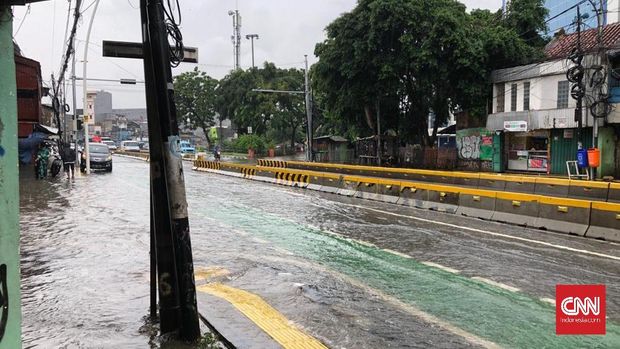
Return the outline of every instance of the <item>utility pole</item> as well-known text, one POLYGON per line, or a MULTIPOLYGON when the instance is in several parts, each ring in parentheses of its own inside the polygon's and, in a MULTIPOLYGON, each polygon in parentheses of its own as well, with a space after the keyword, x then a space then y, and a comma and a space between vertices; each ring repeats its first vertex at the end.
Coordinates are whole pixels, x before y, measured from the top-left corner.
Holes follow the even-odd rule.
POLYGON ((246 34, 246 39, 247 39, 251 40, 251 44, 252 60, 252 68, 255 68, 255 64, 254 49, 254 39, 258 40, 259 39, 259 35, 257 34, 248 34, 247 36, 246 34))
POLYGON ((0 157, 0 173, 3 177, 0 181, 0 242, 0 348, 5 349, 21 348, 21 306, 20 295, 19 214, 19 186, 18 163, 16 70, 14 58, 14 47, 12 37, 13 25, 13 18, 10 6, 0 5, 0 126, 0 157))
MULTIPOLYGON (((599 9, 595 12, 597 12, 597 35, 598 55, 599 65, 603 66, 605 59, 605 54, 602 41, 603 37, 603 26, 604 20, 603 15, 603 0, 599 0, 599 9)), ((602 109, 600 103, 597 103, 597 111, 596 115, 593 115, 593 122, 592 145, 593 149, 598 147, 599 118, 602 109)), ((597 168, 593 166, 592 170, 592 174, 591 178, 595 180, 597 173, 597 168)), ((599 85, 599 99, 603 93, 599 85)))
POLYGON ((170 47, 168 42, 162 0, 141 0, 143 50, 149 130, 151 178, 152 210, 157 250, 157 267, 160 302, 160 328, 163 333, 178 332, 182 340, 193 341, 200 336, 189 225, 182 160, 179 147, 180 141, 176 113, 170 63, 170 47))
POLYGON ((238 9, 233 10, 229 10, 228 14, 232 17, 233 21, 233 34, 231 37, 233 45, 234 51, 234 62, 235 70, 240 69, 240 57, 241 35, 240 31, 241 29, 241 17, 238 9))
MULTIPOLYGON (((72 121, 73 125, 72 130, 72 134, 75 144, 75 155, 76 153, 75 166, 79 168, 78 163, 79 165, 80 158, 78 150, 78 141, 77 118, 78 120, 77 111, 77 105, 76 82, 76 77, 75 73, 76 67, 76 54, 75 39, 75 35, 73 35, 71 44, 72 50, 71 54, 72 56, 72 72, 71 76, 72 84, 72 121)), ((74 11, 74 15, 76 22, 79 18, 81 5, 81 0, 77 0, 74 11)))
MULTIPOLYGON (((89 113, 87 106, 87 66, 88 60, 87 60, 89 45, 89 40, 94 20, 96 13, 100 0, 96 0, 96 1, 91 18, 88 29, 85 44, 84 52, 83 73, 83 110, 84 120, 83 124, 85 141, 84 139, 84 150, 86 165, 86 174, 90 174, 89 134, 88 127, 90 120, 91 116, 89 113)), ((94 104, 93 106, 93 113, 94 111, 94 104)))
POLYGON ((312 111, 312 102, 310 96, 309 78, 308 63, 307 55, 304 55, 305 59, 305 84, 304 88, 307 119, 307 140, 308 138, 306 161, 314 161, 312 145, 313 147, 313 134, 312 111))
POLYGON ((380 103, 379 99, 377 99, 376 104, 376 108, 377 136, 377 162, 378 166, 381 166, 382 162, 381 155, 382 155, 381 138, 380 115, 380 103))

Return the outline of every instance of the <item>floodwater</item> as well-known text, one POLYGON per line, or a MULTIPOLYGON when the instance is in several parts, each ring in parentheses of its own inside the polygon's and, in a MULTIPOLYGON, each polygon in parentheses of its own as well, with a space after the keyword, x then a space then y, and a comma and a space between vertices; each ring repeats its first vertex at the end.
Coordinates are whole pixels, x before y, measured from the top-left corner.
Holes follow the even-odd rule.
MULTIPOLYGON (((555 245, 617 257, 619 245, 541 232, 438 213, 340 197, 193 171, 186 165, 186 179, 195 267, 200 268, 223 268, 229 273, 220 281, 257 294, 308 333, 333 348, 441 348, 498 346, 517 347, 616 347, 620 342, 620 263, 615 259, 568 251, 555 245), (602 283, 607 285, 607 337, 555 336, 555 308, 541 299, 553 297, 557 283, 602 283), (491 230, 527 240, 509 240, 473 230, 491 230), (510 286, 511 290, 484 282, 480 278, 510 286), (547 245, 527 242, 544 241, 547 245)), ((140 161, 115 157, 114 171, 68 180, 37 181, 23 172, 20 185, 21 195, 23 340, 25 348, 141 348, 176 347, 180 344, 162 345, 147 319, 149 298, 149 264, 148 165, 140 161)), ((198 309, 208 317, 208 307, 198 309)))

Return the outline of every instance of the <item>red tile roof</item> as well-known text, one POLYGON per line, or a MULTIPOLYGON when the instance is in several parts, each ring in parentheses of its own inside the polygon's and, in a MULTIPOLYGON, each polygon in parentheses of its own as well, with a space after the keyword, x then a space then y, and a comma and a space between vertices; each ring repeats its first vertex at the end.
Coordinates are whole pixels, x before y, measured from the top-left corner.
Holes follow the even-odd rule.
MULTIPOLYGON (((545 48, 545 53, 548 59, 557 59, 566 58, 577 45, 577 33, 572 33, 552 40, 545 48)), ((620 47, 620 23, 613 23, 603 27, 603 35, 602 39, 603 47, 607 49, 611 48, 620 47)), ((596 50, 598 46, 597 36, 598 32, 597 28, 586 30, 581 32, 581 47, 584 52, 591 52, 596 50)))

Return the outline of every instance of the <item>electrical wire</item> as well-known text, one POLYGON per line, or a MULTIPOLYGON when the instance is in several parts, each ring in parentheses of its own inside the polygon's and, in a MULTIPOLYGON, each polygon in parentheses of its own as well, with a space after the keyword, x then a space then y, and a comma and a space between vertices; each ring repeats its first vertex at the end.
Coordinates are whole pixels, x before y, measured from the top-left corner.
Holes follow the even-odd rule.
POLYGON ((162 5, 165 17, 165 24, 167 33, 169 38, 169 42, 172 41, 172 45, 170 45, 170 65, 174 68, 178 67, 184 58, 184 50, 182 33, 179 28, 182 21, 182 17, 180 7, 179 0, 167 0, 165 6, 162 0, 162 5), (176 10, 178 17, 178 21, 175 15, 171 2, 172 1, 176 2, 176 10))
POLYGON ((26 18, 30 12, 31 10, 31 4, 29 3, 27 7, 27 9, 14 35, 13 36, 14 39, 18 34, 21 28, 24 23, 26 18))

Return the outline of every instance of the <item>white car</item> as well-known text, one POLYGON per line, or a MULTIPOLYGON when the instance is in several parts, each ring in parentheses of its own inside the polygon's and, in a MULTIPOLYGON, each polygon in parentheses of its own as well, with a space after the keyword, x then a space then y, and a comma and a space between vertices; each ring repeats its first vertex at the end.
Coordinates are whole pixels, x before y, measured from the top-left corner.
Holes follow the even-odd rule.
POLYGON ((125 141, 121 142, 121 151, 130 152, 140 152, 140 147, 139 142, 135 141, 125 141))
POLYGON ((112 151, 116 151, 117 149, 117 147, 114 141, 109 140, 105 140, 100 143, 102 143, 108 145, 109 150, 112 151))

